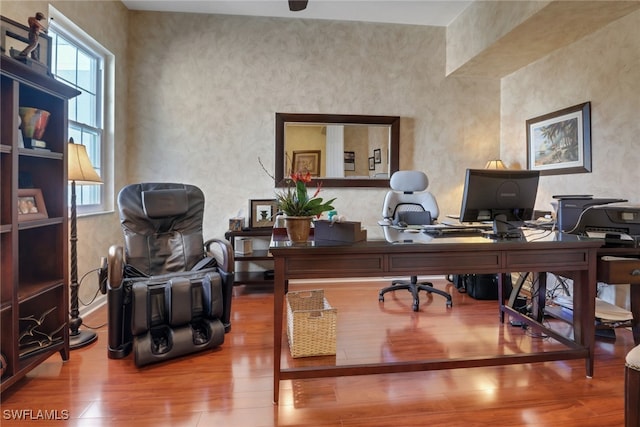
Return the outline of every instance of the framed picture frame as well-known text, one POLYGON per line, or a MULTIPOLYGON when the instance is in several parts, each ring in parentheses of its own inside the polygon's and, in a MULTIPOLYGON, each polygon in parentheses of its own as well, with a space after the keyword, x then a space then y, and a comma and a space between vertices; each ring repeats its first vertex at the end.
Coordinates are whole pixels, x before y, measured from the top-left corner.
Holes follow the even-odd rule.
MULTIPOLYGON (((0 15, 0 44, 3 55, 12 57, 11 53, 13 48, 14 54, 20 52, 29 45, 29 27, 6 17, 0 15)), ((39 43, 36 49, 39 61, 35 61, 29 55, 28 60, 39 63, 38 71, 42 71, 47 74, 51 75, 51 63, 52 59, 51 52, 52 44, 51 37, 44 33, 40 33, 38 39, 39 43)))
POLYGON ((381 149, 374 149, 374 160, 375 164, 380 164, 381 162, 381 149))
POLYGON ((253 199, 249 201, 249 228, 268 228, 273 227, 278 208, 278 204, 276 199, 253 199))
POLYGON ((375 158, 373 157, 370 157, 368 158, 369 166, 368 168, 370 171, 375 170, 375 158))
POLYGON ((344 171, 355 171, 355 152, 353 151, 344 151, 344 171))
POLYGON ((581 173, 591 172, 592 165, 591 152, 591 134, 590 101, 540 116, 526 121, 527 143, 527 166, 529 170, 539 170, 541 175, 547 175, 581 173))
POLYGON ((311 176, 318 177, 320 176, 321 160, 321 150, 299 150, 297 151, 293 151, 292 164, 292 171, 295 173, 299 172, 304 173, 310 172, 311 176))
POLYGON ((18 197, 17 204, 18 218, 19 222, 43 219, 49 218, 48 216, 41 189, 30 188, 28 189, 18 189, 18 197))

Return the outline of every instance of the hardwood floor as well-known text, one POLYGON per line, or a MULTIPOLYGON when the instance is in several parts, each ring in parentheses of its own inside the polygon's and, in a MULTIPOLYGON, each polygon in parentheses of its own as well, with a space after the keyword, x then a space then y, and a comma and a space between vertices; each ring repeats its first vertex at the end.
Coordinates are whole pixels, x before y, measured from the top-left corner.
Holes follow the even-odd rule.
MULTIPOLYGON (((2 395, 2 425, 127 426, 242 426, 253 427, 286 426, 378 427, 391 426, 581 426, 623 426, 624 355, 634 346, 630 331, 618 328, 616 341, 597 339, 594 378, 586 378, 583 360, 484 368, 288 381, 281 383, 280 405, 272 405, 272 314, 273 294, 268 290, 237 287, 233 302, 232 329, 221 348, 137 370, 131 356, 115 361, 107 358, 107 326, 98 327, 98 341, 85 348, 72 351, 70 360, 64 364, 57 354, 2 395), (37 417, 53 416, 59 420, 43 421, 37 417), (17 414, 33 420, 16 420, 17 414)), ((420 313, 412 313, 410 293, 403 291, 387 294, 384 305, 378 305, 377 290, 387 283, 292 284, 290 290, 323 288, 330 304, 338 309, 336 357, 312 358, 314 363, 354 362, 409 357, 419 351, 430 358, 517 352, 539 347, 550 348, 559 344, 518 327, 499 324, 496 301, 478 301, 452 290, 454 308, 447 309, 443 298, 422 296, 420 313)), ((84 319, 86 325, 100 325, 107 321, 104 307, 84 319)), ((283 365, 309 363, 312 359, 294 359, 283 354, 283 365)), ((570 328, 558 322, 556 328, 570 332, 570 328)), ((446 281, 436 281, 436 286, 444 289, 446 281)))

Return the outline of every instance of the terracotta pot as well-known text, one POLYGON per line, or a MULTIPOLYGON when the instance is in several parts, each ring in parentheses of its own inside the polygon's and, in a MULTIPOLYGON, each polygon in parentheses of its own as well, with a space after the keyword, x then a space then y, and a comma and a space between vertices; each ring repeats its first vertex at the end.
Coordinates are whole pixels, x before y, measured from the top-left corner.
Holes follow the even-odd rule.
POLYGON ((285 225, 287 232, 288 237, 291 242, 296 243, 303 243, 307 241, 310 233, 310 229, 311 225, 312 217, 308 216, 286 216, 285 219, 285 225))

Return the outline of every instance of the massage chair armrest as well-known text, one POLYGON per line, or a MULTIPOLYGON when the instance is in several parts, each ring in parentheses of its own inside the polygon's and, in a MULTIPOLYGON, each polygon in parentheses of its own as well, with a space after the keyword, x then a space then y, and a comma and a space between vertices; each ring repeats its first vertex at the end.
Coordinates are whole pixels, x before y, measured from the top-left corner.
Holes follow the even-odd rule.
POLYGON ((107 259, 107 269, 108 273, 107 280, 108 288, 114 289, 118 288, 122 285, 124 274, 124 267, 125 263, 124 256, 124 250, 122 246, 118 245, 112 245, 109 249, 107 259))
POLYGON ((215 258, 218 264, 219 269, 228 273, 233 273, 235 264, 234 261, 234 254, 232 246, 227 240, 214 238, 206 241, 204 245, 207 255, 215 258))

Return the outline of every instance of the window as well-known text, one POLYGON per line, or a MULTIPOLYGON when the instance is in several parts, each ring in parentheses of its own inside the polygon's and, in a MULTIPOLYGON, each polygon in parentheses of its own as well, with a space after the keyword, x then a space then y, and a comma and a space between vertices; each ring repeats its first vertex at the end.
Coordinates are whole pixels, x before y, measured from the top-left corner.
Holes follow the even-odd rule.
POLYGON ((108 59, 108 52, 75 25, 55 11, 49 16, 55 16, 50 25, 48 33, 52 39, 52 59, 51 70, 55 78, 79 90, 81 94, 69 101, 68 135, 77 143, 85 145, 89 157, 96 171, 102 178, 104 185, 76 185, 76 201, 79 214, 105 211, 111 209, 105 201, 111 178, 107 172, 106 161, 107 148, 112 150, 113 144, 106 140, 104 101, 105 63, 108 59))

